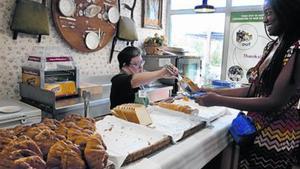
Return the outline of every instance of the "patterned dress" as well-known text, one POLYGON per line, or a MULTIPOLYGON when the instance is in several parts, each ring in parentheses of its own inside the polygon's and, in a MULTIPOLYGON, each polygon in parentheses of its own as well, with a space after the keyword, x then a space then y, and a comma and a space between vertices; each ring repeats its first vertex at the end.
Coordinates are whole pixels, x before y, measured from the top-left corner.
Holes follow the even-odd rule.
MULTIPOLYGON (((292 96, 287 105, 281 108, 280 112, 267 112, 263 113, 259 112, 249 112, 248 116, 252 117, 259 132, 255 138, 254 143, 250 146, 246 148, 241 147, 240 159, 239 169, 290 169, 293 163, 299 163, 300 149, 300 111, 296 109, 300 96, 300 90, 298 89, 296 93, 292 96)), ((300 52, 300 40, 291 46, 284 57, 283 66, 287 63, 289 59, 296 51, 300 52)), ((265 49, 262 59, 263 60, 270 52, 274 43, 269 43, 265 49)), ((265 96, 263 92, 259 87, 262 82, 258 82, 258 90, 256 90, 255 95, 258 97, 265 96)), ((261 60, 258 64, 258 67, 262 62, 261 60)))

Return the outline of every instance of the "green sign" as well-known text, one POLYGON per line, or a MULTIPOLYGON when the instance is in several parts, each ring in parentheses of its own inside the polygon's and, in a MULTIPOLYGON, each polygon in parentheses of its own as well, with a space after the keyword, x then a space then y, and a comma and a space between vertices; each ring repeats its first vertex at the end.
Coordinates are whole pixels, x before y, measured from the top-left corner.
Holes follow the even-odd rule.
POLYGON ((231 15, 231 22, 261 22, 263 21, 263 17, 264 15, 262 11, 250 11, 248 12, 232 12, 231 15))

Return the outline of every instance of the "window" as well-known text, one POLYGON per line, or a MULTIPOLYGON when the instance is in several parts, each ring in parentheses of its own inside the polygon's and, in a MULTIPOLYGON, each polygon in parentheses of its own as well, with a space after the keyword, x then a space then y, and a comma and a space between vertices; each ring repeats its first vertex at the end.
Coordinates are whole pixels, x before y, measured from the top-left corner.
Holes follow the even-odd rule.
POLYGON ((189 51, 188 55, 193 55, 202 57, 202 72, 201 72, 204 82, 209 83, 210 80, 215 79, 221 79, 225 80, 226 76, 227 65, 224 64, 227 60, 229 41, 230 40, 224 41, 224 34, 229 35, 231 30, 227 29, 224 33, 225 27, 230 29, 230 21, 224 18, 230 18, 230 14, 233 12, 246 11, 261 11, 264 0, 208 0, 208 4, 214 6, 217 12, 209 14, 196 14, 193 9, 197 5, 201 5, 203 0, 169 0, 170 6, 167 18, 168 24, 167 32, 169 40, 169 46, 179 47, 183 48, 187 51, 189 51), (232 5, 232 7, 226 5, 227 3, 232 5))
POLYGON ((263 5, 264 1, 265 0, 232 0, 232 6, 248 6, 259 5, 263 5))
POLYGON ((221 69, 223 45, 224 33, 225 17, 225 13, 214 13, 212 14, 205 14, 197 15, 193 14, 179 15, 172 15, 171 18, 172 27, 171 28, 170 42, 170 46, 179 47, 183 48, 190 53, 188 54, 202 57, 202 69, 203 67, 202 73, 204 80, 220 79, 221 75, 221 69))

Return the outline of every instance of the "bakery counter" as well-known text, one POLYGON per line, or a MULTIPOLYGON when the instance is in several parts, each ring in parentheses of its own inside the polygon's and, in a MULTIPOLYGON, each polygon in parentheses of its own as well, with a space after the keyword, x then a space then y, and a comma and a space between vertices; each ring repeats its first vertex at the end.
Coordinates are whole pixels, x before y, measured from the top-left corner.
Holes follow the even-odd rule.
MULTIPOLYGON (((29 98, 22 98, 21 101, 41 109, 42 111, 43 117, 55 118, 56 119, 62 119, 65 115, 70 113, 84 115, 84 101, 82 97, 78 96, 74 97, 56 100, 53 102, 48 102, 50 101, 44 98, 41 98, 41 101, 37 101, 29 98)), ((109 113, 110 111, 110 102, 109 97, 100 94, 98 95, 92 95, 89 101, 89 110, 88 117, 97 117, 105 115, 109 113)))
POLYGON ((230 109, 226 114, 216 120, 212 122, 210 126, 175 144, 157 153, 125 166, 121 169, 183 169, 199 169, 203 167, 210 161, 220 153, 222 152, 222 168, 230 169, 232 167, 230 163, 232 154, 232 150, 230 146, 232 141, 228 133, 228 128, 232 121, 236 116, 238 112, 237 110, 230 109))
MULTIPOLYGON (((41 89, 35 88, 31 86, 20 83, 20 91, 22 99, 21 100, 26 103, 41 109, 44 117, 48 117, 52 118, 61 119, 68 113, 79 114, 84 115, 84 100, 81 96, 77 96, 59 99, 57 99, 52 95, 45 91, 41 89)), ((89 100, 89 112, 88 117, 97 117, 105 115, 110 113, 110 101, 109 99, 111 83, 110 82, 112 75, 105 75, 103 76, 99 76, 85 77, 80 79, 80 82, 85 82, 89 83, 98 84, 101 86, 102 90, 101 94, 93 94, 89 100)))
MULTIPOLYGON (((54 114, 56 119, 60 119, 64 117, 66 114, 71 113, 79 114, 83 115, 84 109, 84 101, 82 97, 73 97, 75 98, 71 98, 59 100, 58 99, 55 103, 55 114, 54 114)), ((109 113, 110 113, 110 102, 109 97, 108 97, 104 95, 100 94, 98 95, 92 95, 89 102, 89 112, 88 117, 97 117, 105 115, 109 113)))

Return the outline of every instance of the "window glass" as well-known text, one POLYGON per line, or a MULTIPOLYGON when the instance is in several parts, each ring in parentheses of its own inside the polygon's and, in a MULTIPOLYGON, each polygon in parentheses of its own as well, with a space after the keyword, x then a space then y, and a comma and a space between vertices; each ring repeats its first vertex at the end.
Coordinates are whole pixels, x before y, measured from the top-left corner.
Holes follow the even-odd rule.
MULTIPOLYGON (((202 0, 171 0, 171 8, 172 10, 183 9, 195 9, 193 8, 197 5, 201 5, 202 4, 202 0)), ((207 4, 212 5, 215 7, 225 7, 226 5, 226 0, 208 0, 207 4)))
POLYGON ((263 5, 264 1, 265 0, 232 0, 232 6, 246 6, 259 5, 263 5))
POLYGON ((215 13, 211 14, 202 14, 197 15, 193 14, 181 15, 171 15, 171 24, 170 41, 169 45, 171 46, 183 48, 188 51, 188 55, 190 55, 202 57, 202 74, 204 79, 206 83, 213 79, 220 79, 221 73, 221 69, 222 55, 224 34, 225 14, 223 13, 215 13))

